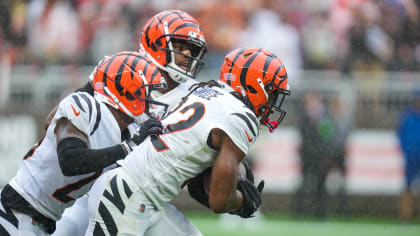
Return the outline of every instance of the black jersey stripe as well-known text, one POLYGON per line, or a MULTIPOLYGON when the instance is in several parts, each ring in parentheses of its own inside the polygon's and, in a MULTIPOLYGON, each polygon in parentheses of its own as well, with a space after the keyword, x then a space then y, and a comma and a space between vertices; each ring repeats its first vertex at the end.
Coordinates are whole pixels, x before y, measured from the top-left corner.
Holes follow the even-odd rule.
MULTIPOLYGON (((19 223, 17 218, 13 213, 10 208, 2 205, 5 210, 5 213, 4 211, 0 209, 0 217, 1 217, 9 222, 14 226, 17 228, 19 223)), ((2 235, 1 233, 0 235, 2 235)))
POLYGON ((237 116, 243 120, 247 125, 249 129, 249 131, 250 129, 255 138, 256 134, 256 132, 255 132, 251 122, 248 117, 240 113, 231 113, 231 115, 233 115, 237 116))
POLYGON ((115 176, 111 179, 110 184, 112 194, 107 190, 104 191, 103 196, 106 198, 117 207, 119 211, 123 214, 125 209, 125 205, 122 200, 120 193, 118 189, 117 182, 117 176, 115 176))
POLYGON ((255 113, 246 112, 245 113, 253 122, 255 126, 255 128, 256 126, 258 131, 259 123, 259 122, 257 118, 254 114, 255 113))
POLYGON ((96 130, 98 129, 100 121, 101 121, 101 115, 100 104, 95 100, 96 111, 97 111, 95 124, 93 129, 90 134, 91 135, 93 135, 96 130))
POLYGON ((78 108, 84 112, 85 112, 85 110, 82 105, 80 101, 80 100, 77 95, 73 94, 72 97, 78 107, 78 108))
POLYGON ((122 180, 123 185, 125 193, 126 193, 127 198, 130 198, 133 192, 132 191, 129 187, 125 180, 122 180))
MULTIPOLYGON (((242 54, 246 49, 247 48, 242 48, 235 56, 232 62, 232 65, 236 65, 235 64, 237 60, 242 54)), ((227 79, 227 82, 226 82, 230 87, 231 85, 231 73, 233 69, 233 66, 232 66, 229 71, 227 79)))
POLYGON ((91 121, 92 111, 92 103, 91 101, 85 94, 81 93, 80 95, 88 105, 89 113, 89 122, 91 121))
POLYGON ((118 232, 118 230, 114 220, 111 214, 106 207, 102 201, 99 204, 98 212, 106 226, 108 233, 112 236, 116 236, 118 232))
POLYGON ((93 236, 105 236, 105 234, 100 225, 97 221, 95 224, 95 225, 93 233, 93 236))
POLYGON ((240 78, 241 86, 245 89, 247 89, 246 82, 246 80, 248 69, 251 64, 260 53, 262 49, 260 48, 252 57, 248 59, 243 67, 242 72, 241 70, 240 78))
POLYGON ((2 225, 0 223, 0 235, 5 236, 10 236, 10 235, 2 225))

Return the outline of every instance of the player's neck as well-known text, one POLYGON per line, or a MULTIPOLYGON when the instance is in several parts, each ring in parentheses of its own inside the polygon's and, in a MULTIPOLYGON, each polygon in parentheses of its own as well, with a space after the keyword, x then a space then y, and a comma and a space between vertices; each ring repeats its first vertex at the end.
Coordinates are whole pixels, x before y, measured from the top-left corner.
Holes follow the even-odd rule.
POLYGON ((121 131, 127 128, 128 125, 133 122, 133 119, 130 117, 124 114, 124 113, 109 106, 108 107, 118 124, 121 130, 121 131))
POLYGON ((167 85, 167 89, 158 91, 163 94, 164 94, 170 91, 175 88, 180 84, 178 83, 173 80, 169 78, 165 77, 166 83, 167 85))

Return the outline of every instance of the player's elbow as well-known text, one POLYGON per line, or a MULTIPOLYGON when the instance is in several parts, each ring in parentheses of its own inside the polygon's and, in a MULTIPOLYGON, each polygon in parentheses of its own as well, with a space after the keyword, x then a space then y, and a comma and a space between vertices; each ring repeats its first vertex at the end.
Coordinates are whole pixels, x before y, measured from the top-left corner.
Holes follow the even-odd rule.
POLYGON ((74 163, 72 163, 71 154, 70 156, 69 152, 63 151, 65 152, 60 152, 58 155, 58 160, 61 171, 62 172, 64 176, 73 176, 77 175, 77 168, 74 167, 74 163))

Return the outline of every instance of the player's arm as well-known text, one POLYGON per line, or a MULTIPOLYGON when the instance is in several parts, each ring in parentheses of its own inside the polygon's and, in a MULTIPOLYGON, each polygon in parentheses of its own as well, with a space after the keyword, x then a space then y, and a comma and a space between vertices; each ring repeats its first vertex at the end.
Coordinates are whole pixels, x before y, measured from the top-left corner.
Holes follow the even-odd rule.
POLYGON ((223 131, 219 129, 213 129, 210 136, 213 149, 214 148, 220 151, 219 152, 213 167, 210 189, 209 202, 210 207, 215 213, 234 212, 241 208, 243 200, 242 195, 237 189, 238 177, 238 165, 245 155, 223 131))
POLYGON ((57 139, 57 151, 59 164, 63 174, 66 176, 72 176, 90 173, 96 171, 100 170, 107 166, 108 166, 125 157, 127 153, 124 149, 122 145, 116 145, 111 147, 100 149, 90 149, 88 146, 88 139, 86 135, 75 127, 69 120, 63 118, 58 120, 54 131, 57 139))
POLYGON ((139 131, 132 138, 128 139, 121 144, 101 149, 92 149, 88 147, 88 139, 86 135, 76 127, 66 118, 62 118, 56 122, 57 124, 54 131, 57 139, 57 151, 60 168, 65 176, 72 176, 90 173, 92 172, 101 170, 106 167, 125 157, 134 147, 144 141, 145 138, 150 135, 159 135, 161 132, 162 126, 159 120, 153 119, 149 119, 142 123, 139 131))

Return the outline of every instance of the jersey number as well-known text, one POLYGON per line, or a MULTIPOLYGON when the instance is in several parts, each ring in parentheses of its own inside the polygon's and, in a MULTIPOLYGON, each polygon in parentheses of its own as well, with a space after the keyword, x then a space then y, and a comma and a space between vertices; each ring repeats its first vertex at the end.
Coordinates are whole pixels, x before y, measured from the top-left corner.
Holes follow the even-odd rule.
MULTIPOLYGON (((203 104, 199 102, 195 102, 185 107, 179 111, 180 113, 185 114, 188 110, 193 110, 193 114, 190 116, 185 120, 180 120, 179 122, 172 124, 167 125, 167 127, 163 130, 163 134, 161 135, 164 135, 175 132, 185 130, 192 127, 193 126, 202 118, 205 112, 205 108, 203 104)), ((157 151, 160 152, 166 150, 170 149, 169 148, 160 138, 161 137, 157 137, 152 139, 152 143, 157 151)))
POLYGON ((102 170, 96 172, 92 175, 86 178, 80 180, 76 182, 55 190, 55 191, 52 195, 55 199, 61 202, 66 204, 70 202, 75 200, 73 197, 69 196, 69 194, 81 188, 85 185, 88 184, 100 176, 102 172, 102 170))

